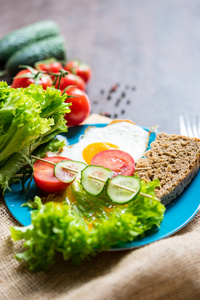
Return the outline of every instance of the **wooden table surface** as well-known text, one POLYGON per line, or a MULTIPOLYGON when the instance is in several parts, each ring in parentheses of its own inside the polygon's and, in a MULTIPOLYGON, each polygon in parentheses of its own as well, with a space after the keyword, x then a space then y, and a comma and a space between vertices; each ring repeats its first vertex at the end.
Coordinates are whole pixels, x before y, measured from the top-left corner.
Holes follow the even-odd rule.
POLYGON ((91 101, 93 113, 108 113, 113 118, 128 118, 140 125, 147 126, 160 125, 160 130, 170 133, 179 133, 179 114, 194 114, 199 112, 200 104, 200 2, 196 0, 168 0, 164 1, 156 0, 78 0, 66 0, 52 1, 36 0, 32 1, 20 0, 1 0, 0 37, 2 37, 11 31, 28 24, 45 19, 50 19, 55 21, 59 24, 61 32, 65 38, 68 58, 80 58, 91 66, 93 72, 93 76, 88 86, 87 91, 91 101), (111 99, 107 99, 111 88, 114 84, 119 84, 119 88, 111 94, 111 99))

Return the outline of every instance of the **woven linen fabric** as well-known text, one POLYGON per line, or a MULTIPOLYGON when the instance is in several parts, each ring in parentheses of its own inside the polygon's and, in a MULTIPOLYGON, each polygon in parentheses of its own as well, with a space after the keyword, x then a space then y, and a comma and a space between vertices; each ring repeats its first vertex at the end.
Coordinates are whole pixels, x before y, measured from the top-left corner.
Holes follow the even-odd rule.
POLYGON ((56 263, 51 269, 46 272, 41 272, 33 273, 29 271, 25 263, 20 263, 14 258, 14 254, 22 250, 22 242, 12 242, 10 235, 9 226, 19 225, 10 214, 2 198, 0 204, 0 294, 0 300, 23 300, 27 299, 32 300, 48 300, 52 299, 59 300, 63 300, 67 299, 74 300, 78 299, 95 300, 124 300, 135 299, 139 300, 164 299, 174 299, 179 300, 200 299, 200 240, 199 236, 200 226, 200 213, 184 228, 174 235, 146 246, 134 250, 111 252, 105 252, 98 255, 90 260, 86 260, 79 265, 75 266, 68 262, 64 262, 61 257, 58 257, 56 263))

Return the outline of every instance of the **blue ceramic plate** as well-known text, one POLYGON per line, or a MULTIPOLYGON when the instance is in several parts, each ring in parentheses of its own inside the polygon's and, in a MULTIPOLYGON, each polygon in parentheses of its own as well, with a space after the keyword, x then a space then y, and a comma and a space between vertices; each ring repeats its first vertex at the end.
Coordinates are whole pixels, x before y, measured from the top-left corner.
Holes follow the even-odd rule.
MULTIPOLYGON (((163 222, 160 229, 153 229, 149 231, 146 237, 138 239, 130 243, 120 244, 111 250, 123 250, 138 247, 157 241, 161 239, 169 236, 173 234, 185 226, 195 215, 198 211, 200 206, 200 171, 195 178, 189 186, 185 190, 172 204, 167 206, 163 222)), ((12 192, 6 192, 4 196, 6 204, 9 210, 13 216, 20 224, 25 226, 31 224, 30 211, 32 210, 26 207, 21 207, 21 205, 29 199, 32 199, 37 193, 37 189, 33 181, 30 186, 29 192, 26 196, 21 190, 21 184, 16 184, 11 187, 12 192)), ((69 131, 58 136, 59 139, 65 139, 68 144, 73 144, 77 142, 83 134, 88 125, 79 126, 70 128, 69 127, 69 131)), ((149 145, 155 138, 155 134, 151 132, 150 137, 150 141, 149 145)), ((107 124, 93 124, 89 126, 103 127, 107 124)))

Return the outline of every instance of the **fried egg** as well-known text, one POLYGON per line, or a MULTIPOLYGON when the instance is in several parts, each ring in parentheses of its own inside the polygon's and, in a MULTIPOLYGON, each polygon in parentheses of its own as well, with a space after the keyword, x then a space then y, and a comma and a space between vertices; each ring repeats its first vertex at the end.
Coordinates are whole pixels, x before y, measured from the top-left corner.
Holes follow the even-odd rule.
POLYGON ((79 142, 73 145, 64 147, 63 151, 61 155, 68 158, 90 164, 92 159, 94 155, 102 151, 112 149, 118 149, 126 152, 130 154, 136 162, 143 156, 148 144, 149 136, 149 132, 129 121, 123 120, 125 121, 115 121, 111 123, 104 127, 98 127, 92 126, 87 128, 84 134, 79 141, 79 142))

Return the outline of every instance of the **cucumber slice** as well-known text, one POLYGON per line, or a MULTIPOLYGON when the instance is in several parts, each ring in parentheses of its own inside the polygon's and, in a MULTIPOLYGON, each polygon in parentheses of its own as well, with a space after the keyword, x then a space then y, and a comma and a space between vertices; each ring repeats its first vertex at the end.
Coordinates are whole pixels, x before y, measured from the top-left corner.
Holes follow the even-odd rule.
POLYGON ((137 177, 119 175, 109 180, 108 182, 106 191, 108 196, 114 203, 123 204, 124 204, 132 200, 140 191, 141 187, 141 183, 139 178, 137 177))
POLYGON ((112 175, 112 171, 110 169, 99 166, 91 165, 82 170, 81 175, 81 183, 86 192, 87 192, 92 195, 96 196, 100 194, 102 192, 106 182, 112 175))
POLYGON ((63 182, 68 183, 72 182, 83 169, 87 166, 85 163, 77 161, 70 160, 66 160, 58 163, 54 166, 54 176, 58 179, 63 182))

